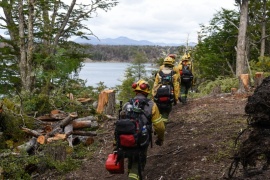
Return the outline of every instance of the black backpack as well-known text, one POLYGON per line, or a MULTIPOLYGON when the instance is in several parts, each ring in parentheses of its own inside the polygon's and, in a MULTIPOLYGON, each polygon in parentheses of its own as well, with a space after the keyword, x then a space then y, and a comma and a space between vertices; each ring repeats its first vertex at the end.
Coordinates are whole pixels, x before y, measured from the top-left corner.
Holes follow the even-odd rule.
POLYGON ((156 95, 154 96, 154 100, 159 106, 162 105, 166 106, 173 103, 174 101, 174 95, 173 80, 173 76, 176 72, 172 70, 171 73, 167 74, 166 74, 161 71, 159 71, 159 75, 161 76, 161 84, 157 91, 156 95))
POLYGON ((192 82, 193 78, 193 75, 191 71, 190 71, 188 66, 183 66, 182 70, 183 74, 181 76, 181 82, 184 83, 188 83, 192 82))
POLYGON ((115 132, 116 148, 119 158, 126 157, 132 153, 136 153, 139 150, 149 146, 149 144, 152 143, 152 124, 151 119, 153 114, 148 112, 143 111, 145 106, 149 106, 152 112, 152 108, 149 104, 150 99, 144 98, 146 99, 131 99, 125 107, 124 112, 120 117, 115 124, 115 132))

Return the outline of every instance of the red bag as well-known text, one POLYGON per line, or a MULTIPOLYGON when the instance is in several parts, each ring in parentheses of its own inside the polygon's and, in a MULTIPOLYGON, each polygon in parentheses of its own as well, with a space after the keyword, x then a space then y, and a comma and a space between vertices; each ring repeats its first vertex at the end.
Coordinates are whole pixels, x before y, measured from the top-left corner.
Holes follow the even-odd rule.
POLYGON ((133 147, 137 145, 136 142, 134 135, 120 135, 120 145, 126 147, 133 147))
POLYGON ((159 97, 159 101, 162 102, 166 102, 170 99, 167 97, 159 97))
POLYGON ((114 174, 124 174, 124 161, 123 157, 118 163, 117 160, 117 154, 113 153, 115 154, 109 154, 105 164, 106 170, 110 171, 109 172, 109 173, 114 174))

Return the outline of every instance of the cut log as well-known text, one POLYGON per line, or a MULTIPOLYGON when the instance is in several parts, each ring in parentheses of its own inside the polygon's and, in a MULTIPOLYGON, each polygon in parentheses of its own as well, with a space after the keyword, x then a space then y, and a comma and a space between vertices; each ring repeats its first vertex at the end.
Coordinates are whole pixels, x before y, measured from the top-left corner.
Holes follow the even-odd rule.
POLYGON ((21 130, 32 136, 37 137, 41 136, 42 134, 37 131, 29 129, 29 128, 22 127, 21 129, 23 129, 21 130))
POLYGON ((58 133, 62 133, 63 131, 63 129, 58 126, 58 127, 55 128, 50 132, 45 135, 48 137, 53 136, 58 133))
POLYGON ((16 148, 20 151, 22 151, 29 152, 33 147, 34 149, 34 147, 37 143, 37 138, 34 137, 32 138, 27 142, 26 143, 19 146, 16 148))
POLYGON ((86 116, 88 117, 78 118, 73 121, 96 121, 99 119, 97 117, 93 116, 86 116))
POLYGON ((88 121, 79 121, 75 120, 72 122, 73 128, 73 129, 77 129, 88 128, 95 128, 99 126, 97 122, 98 121, 90 121, 92 120, 88 121))
POLYGON ((46 125, 44 128, 45 133, 48 133, 52 131, 53 129, 51 125, 46 125))
POLYGON ((52 121, 59 120, 52 117, 48 114, 45 114, 47 115, 37 117, 37 120, 44 121, 52 121))
POLYGON ((72 132, 73 135, 86 136, 97 136, 96 132, 88 131, 80 131, 76 130, 72 132))
POLYGON ((77 98, 77 102, 78 101, 82 103, 87 103, 92 101, 94 99, 88 98, 77 98))
POLYGON ((68 115, 69 114, 63 111, 59 110, 55 109, 57 110, 52 110, 50 114, 50 116, 54 119, 61 120, 67 117, 68 115))
POLYGON ((65 119, 64 118, 60 124, 61 129, 62 128, 66 126, 67 125, 78 116, 76 112, 72 112, 74 113, 70 113, 65 119))
POLYGON ((73 129, 73 125, 71 124, 67 124, 69 125, 65 126, 64 131, 66 135, 67 139, 68 142, 70 147, 73 147, 72 140, 73 140, 72 135, 73 129))
POLYGON ((37 142, 40 144, 45 144, 46 142, 46 137, 42 135, 37 138, 37 142))
POLYGON ((255 88, 259 86, 262 82, 264 78, 263 72, 256 72, 255 75, 254 86, 255 88))
POLYGON ((53 137, 51 137, 47 139, 47 143, 48 141, 49 143, 57 140, 62 140, 66 139, 66 134, 57 134, 53 137))

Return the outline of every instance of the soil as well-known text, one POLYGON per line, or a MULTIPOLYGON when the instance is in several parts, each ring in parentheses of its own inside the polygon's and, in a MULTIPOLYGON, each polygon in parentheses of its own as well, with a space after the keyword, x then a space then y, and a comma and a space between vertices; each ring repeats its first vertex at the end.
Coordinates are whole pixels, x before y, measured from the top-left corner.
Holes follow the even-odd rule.
MULTIPOLYGON (((228 169, 233 161, 233 157, 236 152, 234 147, 234 143, 240 132, 247 127, 247 116, 245 112, 245 107, 249 97, 252 93, 243 95, 219 94, 195 99, 189 98, 187 105, 178 104, 174 107, 169 117, 169 121, 166 125, 165 141, 162 147, 153 144, 153 148, 149 147, 148 151, 147 162, 143 176, 144 179, 153 180, 178 180, 182 179, 186 180, 211 179, 270 179, 270 173, 267 169, 256 174, 248 176, 241 172, 243 168, 239 166, 239 173, 235 173, 235 177, 228 178, 228 169)), ((108 179, 112 180, 127 179, 127 166, 124 174, 110 174, 105 168, 105 162, 109 153, 113 151, 113 120, 104 123, 102 128, 106 132, 97 136, 95 140, 102 144, 95 153, 94 158, 84 162, 82 167, 69 173, 64 176, 56 176, 56 174, 47 174, 45 178, 38 179, 53 179, 104 180, 108 179)))

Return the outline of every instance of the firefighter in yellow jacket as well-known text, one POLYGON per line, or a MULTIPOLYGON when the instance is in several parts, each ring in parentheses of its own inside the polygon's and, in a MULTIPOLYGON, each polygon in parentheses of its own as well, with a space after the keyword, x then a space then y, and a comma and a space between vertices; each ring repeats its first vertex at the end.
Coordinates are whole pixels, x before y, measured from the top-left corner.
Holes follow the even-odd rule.
POLYGON ((154 85, 152 92, 153 98, 154 96, 154 101, 156 102, 160 112, 162 114, 163 118, 167 119, 172 109, 172 105, 176 105, 179 94, 179 79, 180 77, 178 68, 174 66, 175 58, 176 57, 167 56, 164 60, 162 67, 161 65, 159 71, 156 75, 154 85))
POLYGON ((193 72, 192 74, 193 69, 192 64, 190 58, 191 60, 189 53, 183 56, 181 61, 179 63, 178 68, 179 70, 181 83, 180 84, 180 93, 178 98, 180 102, 184 105, 187 103, 187 98, 188 92, 192 85, 193 81, 193 72))
MULTIPOLYGON (((161 115, 157 106, 156 103, 151 100, 149 100, 147 106, 144 106, 144 111, 145 113, 149 113, 151 116, 151 120, 154 132, 156 135, 155 145, 161 146, 163 145, 165 128, 164 124, 164 120, 161 115)), ((141 171, 143 171, 144 167, 146 163, 147 152, 148 146, 141 151, 144 153, 140 153, 137 157, 137 155, 133 155, 133 156, 128 158, 129 161, 128 166, 129 170, 128 179, 133 180, 139 180, 142 178, 141 171), (141 165, 141 167, 138 166, 141 165)), ((133 88, 136 95, 133 99, 139 99, 143 100, 148 98, 147 97, 150 92, 150 87, 148 83, 144 80, 140 80, 137 82, 132 84, 132 88, 133 88)), ((127 103, 122 107, 124 111, 126 107, 128 103, 127 103)))

